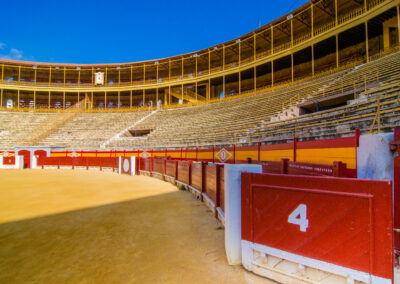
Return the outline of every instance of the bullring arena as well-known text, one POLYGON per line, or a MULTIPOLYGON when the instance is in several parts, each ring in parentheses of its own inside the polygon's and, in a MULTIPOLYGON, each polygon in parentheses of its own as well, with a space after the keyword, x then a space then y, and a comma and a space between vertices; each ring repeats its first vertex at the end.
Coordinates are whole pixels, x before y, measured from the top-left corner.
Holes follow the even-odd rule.
POLYGON ((60 64, 1 59, 0 104, 0 283, 57 283, 61 282, 104 283, 400 283, 400 50, 400 0, 322 0, 308 2, 297 9, 241 37, 198 51, 162 59, 118 64, 60 64))

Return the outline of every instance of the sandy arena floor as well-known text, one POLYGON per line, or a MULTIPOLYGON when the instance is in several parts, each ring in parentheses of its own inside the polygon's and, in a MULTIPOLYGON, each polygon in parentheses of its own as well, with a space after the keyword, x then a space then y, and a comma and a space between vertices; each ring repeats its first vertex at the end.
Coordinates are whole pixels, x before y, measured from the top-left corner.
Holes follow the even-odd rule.
POLYGON ((110 172, 75 170, 0 170, 0 283, 201 283, 274 283, 247 272, 240 266, 232 267, 227 264, 224 248, 224 233, 210 211, 189 193, 180 191, 173 185, 153 178, 121 176, 110 172))

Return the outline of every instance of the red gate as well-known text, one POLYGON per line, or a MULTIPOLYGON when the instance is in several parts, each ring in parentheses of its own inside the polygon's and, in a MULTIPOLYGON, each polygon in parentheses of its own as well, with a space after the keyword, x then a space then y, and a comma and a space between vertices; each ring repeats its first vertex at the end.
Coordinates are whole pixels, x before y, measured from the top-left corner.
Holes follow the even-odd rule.
MULTIPOLYGON (((339 178, 243 173, 242 178, 242 248, 251 248, 251 255, 257 255, 256 250, 263 255, 270 255, 283 261, 299 263, 299 267, 309 267, 351 279, 368 282, 370 278, 382 279, 386 283, 393 279, 393 239, 392 186, 390 181, 355 180, 339 178)), ((257 266, 268 270, 259 259, 251 258, 244 264, 246 268, 257 266)), ((322 279, 312 279, 317 282, 322 279)), ((250 255, 247 251, 243 255, 250 255)))
POLYGON ((30 167, 30 162, 31 152, 27 150, 20 150, 17 155, 25 157, 24 158, 24 168, 30 168, 31 166, 30 167))

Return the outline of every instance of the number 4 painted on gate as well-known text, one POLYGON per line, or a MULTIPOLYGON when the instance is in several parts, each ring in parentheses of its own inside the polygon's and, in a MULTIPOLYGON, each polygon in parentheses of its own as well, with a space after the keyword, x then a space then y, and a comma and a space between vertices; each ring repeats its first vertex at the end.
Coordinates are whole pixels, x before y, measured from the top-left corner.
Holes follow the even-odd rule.
POLYGON ((289 215, 288 219, 288 223, 294 224, 300 226, 300 231, 305 232, 306 232, 307 229, 309 225, 309 221, 307 218, 307 207, 305 204, 301 204, 289 215))

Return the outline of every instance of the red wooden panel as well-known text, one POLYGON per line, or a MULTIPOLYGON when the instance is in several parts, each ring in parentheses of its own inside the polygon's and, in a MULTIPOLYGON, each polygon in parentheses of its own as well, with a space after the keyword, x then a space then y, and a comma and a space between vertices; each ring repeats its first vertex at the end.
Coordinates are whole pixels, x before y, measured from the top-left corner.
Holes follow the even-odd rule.
POLYGON ((14 156, 12 157, 3 157, 3 164, 6 165, 15 165, 15 158, 14 156))
POLYGON ((189 184, 190 175, 189 177, 190 171, 190 161, 178 161, 178 167, 177 176, 177 180, 182 182, 186 184, 189 184))
POLYGON ((165 174, 172 177, 176 177, 176 162, 178 161, 171 160, 167 160, 166 163, 166 172, 165 174))
POLYGON ((192 186, 200 191, 202 191, 203 187, 203 162, 192 162, 191 165, 191 184, 192 186))
POLYGON ((205 191, 207 195, 215 204, 217 200, 217 166, 215 165, 206 165, 205 168, 205 178, 206 176, 205 183, 205 191))
POLYGON ((145 171, 150 172, 151 170, 151 159, 145 158, 141 158, 140 161, 140 169, 141 171, 145 171))
POLYGON ((154 159, 153 162, 153 172, 157 172, 158 173, 163 174, 163 165, 164 159, 154 159))
POLYGON ((305 257, 372 274, 383 278, 392 279, 393 275, 393 248, 392 195, 391 183, 387 181, 358 180, 337 178, 264 174, 244 174, 242 176, 242 239, 305 257), (306 217, 309 226, 303 232, 299 225, 289 223, 289 216, 301 205, 306 207, 306 217))
POLYGON ((263 173, 272 173, 281 174, 282 172, 282 163, 280 160, 279 162, 275 161, 266 161, 261 163, 262 167, 263 173))
POLYGON ((224 197, 225 193, 224 188, 225 190, 224 181, 224 167, 223 166, 219 167, 219 169, 220 173, 219 174, 220 181, 219 179, 220 189, 220 205, 221 209, 225 212, 224 201, 224 197))

